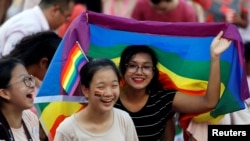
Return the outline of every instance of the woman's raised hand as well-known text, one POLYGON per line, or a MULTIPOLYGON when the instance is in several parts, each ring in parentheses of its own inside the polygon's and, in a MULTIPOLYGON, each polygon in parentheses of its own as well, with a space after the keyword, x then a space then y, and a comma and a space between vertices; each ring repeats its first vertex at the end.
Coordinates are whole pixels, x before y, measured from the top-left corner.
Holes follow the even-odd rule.
POLYGON ((223 32, 224 31, 220 31, 218 35, 214 38, 211 44, 211 56, 212 58, 217 57, 219 57, 221 53, 223 53, 230 45, 232 41, 233 40, 225 39, 227 38, 222 38, 223 32))

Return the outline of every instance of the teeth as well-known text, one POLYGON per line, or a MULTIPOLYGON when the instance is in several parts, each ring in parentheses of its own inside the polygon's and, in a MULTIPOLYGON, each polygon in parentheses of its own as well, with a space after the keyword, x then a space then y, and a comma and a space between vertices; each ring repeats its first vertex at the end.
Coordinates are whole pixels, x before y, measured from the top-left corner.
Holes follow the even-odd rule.
POLYGON ((143 80, 143 78, 134 78, 134 80, 143 80))
POLYGON ((112 99, 108 98, 110 99, 101 98, 101 101, 106 102, 112 102, 113 98, 112 99))
POLYGON ((113 99, 109 100, 106 100, 100 99, 104 102, 111 102, 112 100, 113 99))

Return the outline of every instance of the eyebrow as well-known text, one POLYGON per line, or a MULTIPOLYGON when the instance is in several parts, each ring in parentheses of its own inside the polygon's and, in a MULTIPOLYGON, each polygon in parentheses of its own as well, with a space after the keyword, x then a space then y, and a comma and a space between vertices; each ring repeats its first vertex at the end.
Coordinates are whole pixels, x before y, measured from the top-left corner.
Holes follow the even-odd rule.
MULTIPOLYGON (((143 64, 154 64, 151 62, 143 62, 143 64)), ((130 61, 127 63, 133 63, 137 64, 137 62, 135 61, 130 61)))
MULTIPOLYGON (((95 84, 97 85, 102 85, 106 84, 102 81, 97 83, 95 84)), ((117 82, 115 83, 119 83, 118 79, 114 80, 113 79, 112 83, 117 82)))

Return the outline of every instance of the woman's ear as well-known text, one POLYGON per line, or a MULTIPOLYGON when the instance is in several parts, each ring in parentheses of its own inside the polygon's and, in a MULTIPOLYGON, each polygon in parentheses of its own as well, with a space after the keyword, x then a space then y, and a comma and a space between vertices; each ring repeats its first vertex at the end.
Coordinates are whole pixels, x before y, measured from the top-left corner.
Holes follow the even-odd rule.
POLYGON ((10 98, 10 96, 7 90, 5 89, 0 89, 0 97, 4 99, 9 100, 10 98))
POLYGON ((39 62, 39 66, 42 70, 43 69, 47 70, 49 64, 48 63, 48 58, 44 57, 40 59, 39 62))
POLYGON ((89 89, 87 88, 83 85, 81 85, 81 89, 83 93, 83 95, 84 95, 87 100, 89 96, 89 89))

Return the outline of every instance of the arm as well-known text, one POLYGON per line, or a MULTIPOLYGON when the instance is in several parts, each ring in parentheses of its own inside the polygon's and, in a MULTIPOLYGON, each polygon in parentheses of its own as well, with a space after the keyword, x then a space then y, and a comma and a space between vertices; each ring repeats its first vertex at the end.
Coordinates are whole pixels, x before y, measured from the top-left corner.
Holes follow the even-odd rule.
POLYGON ((226 17, 226 21, 230 23, 232 23, 239 27, 243 28, 247 28, 248 22, 248 15, 247 10, 241 11, 241 13, 236 13, 235 10, 231 9, 229 10, 228 11, 225 16, 226 17))
POLYGON ((230 45, 232 40, 228 40, 224 38, 222 38, 223 32, 222 30, 213 40, 211 44, 210 53, 211 57, 210 74, 207 87, 206 94, 203 96, 192 96, 178 92, 176 94, 173 101, 173 109, 175 112, 186 113, 196 113, 205 112, 214 108, 216 105, 220 97, 220 82, 221 84, 220 77, 220 56, 230 45))
POLYGON ((166 126, 164 135, 164 139, 161 141, 174 141, 175 137, 175 117, 174 117, 170 119, 166 122, 166 126))

